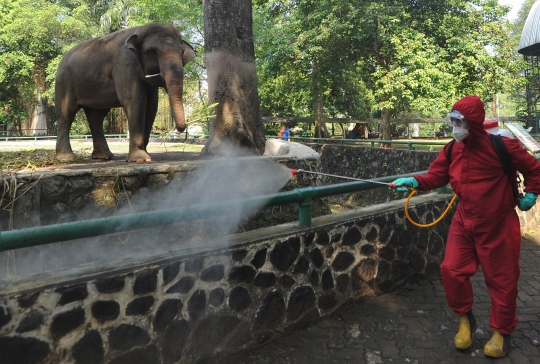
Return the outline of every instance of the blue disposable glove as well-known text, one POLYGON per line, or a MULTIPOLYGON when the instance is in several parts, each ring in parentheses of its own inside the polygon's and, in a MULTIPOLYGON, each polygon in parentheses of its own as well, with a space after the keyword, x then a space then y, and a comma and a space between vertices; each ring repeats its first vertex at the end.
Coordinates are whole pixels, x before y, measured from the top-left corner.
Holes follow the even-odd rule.
POLYGON ((404 192, 408 190, 407 186, 408 187, 413 188, 417 188, 419 185, 418 181, 414 178, 413 177, 410 177, 406 178, 400 178, 396 179, 393 183, 398 187, 394 187, 397 191, 402 192, 404 192), (407 187, 402 187, 402 186, 406 186, 407 187))
POLYGON ((538 195, 534 193, 528 192, 527 192, 524 197, 522 197, 517 200, 517 204, 518 208, 522 211, 527 211, 529 210, 535 205, 536 201, 538 195))

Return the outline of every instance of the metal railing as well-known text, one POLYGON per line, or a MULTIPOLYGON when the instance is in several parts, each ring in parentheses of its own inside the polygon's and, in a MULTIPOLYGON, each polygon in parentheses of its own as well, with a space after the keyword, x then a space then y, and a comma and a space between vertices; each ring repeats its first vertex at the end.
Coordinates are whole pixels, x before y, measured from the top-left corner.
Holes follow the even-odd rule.
MULTIPOLYGON (((326 138, 303 137, 299 136, 288 136, 289 140, 293 141, 314 142, 318 144, 327 143, 345 145, 362 145, 366 144, 373 148, 374 148, 376 144, 407 145, 408 150, 415 150, 415 146, 422 146, 431 149, 432 146, 444 146, 448 142, 441 141, 399 140, 360 139, 348 139, 326 138)), ((10 137, 0 137, 0 141, 42 140, 52 139, 52 140, 56 139, 56 136, 39 136, 10 137)), ((125 139, 129 138, 129 134, 108 134, 104 136, 108 138, 125 139)), ((70 139, 83 139, 85 140, 92 139, 92 135, 71 135, 70 139)), ((177 137, 163 136, 164 139, 171 139, 181 141, 186 137, 179 134, 177 137)), ((193 134, 188 136, 188 139, 194 139, 207 138, 209 135, 197 135, 193 134)), ((265 139, 282 139, 283 137, 279 136, 269 135, 265 139)), ((159 138, 159 135, 151 135, 151 138, 159 138)))
MULTIPOLYGON (((32 136, 0 136, 0 141, 13 141, 36 140, 54 140, 58 137, 54 135, 36 135, 32 136)), ((151 134, 149 138, 159 138, 161 137, 169 139, 173 139, 182 140, 185 138, 185 135, 180 134, 173 136, 162 136, 158 134, 151 134)), ((120 139, 128 139, 130 134, 105 134, 105 138, 120 139)), ((86 135, 70 135, 70 139, 83 139, 85 140, 92 139, 92 135, 84 134, 86 135)), ((192 139, 205 138, 209 135, 190 134, 187 137, 192 139)))
MULTIPOLYGON (((11 136, 1 136, 0 141, 13 141, 36 140, 56 140, 57 136, 53 135, 35 135, 33 136, 19 136, 15 137, 11 136)), ((108 134, 104 136, 107 138, 118 138, 120 139, 129 137, 128 134, 108 134)), ((70 135, 70 139, 92 139, 92 135, 70 135)))
POLYGON ((105 218, 16 230, 0 232, 0 252, 3 251, 47 244, 70 240, 97 236, 171 224, 226 214, 235 206, 242 207, 246 209, 256 209, 290 203, 297 203, 299 207, 299 224, 305 226, 311 226, 312 221, 311 212, 311 205, 313 199, 348 193, 368 190, 382 187, 377 182, 389 183, 398 178, 426 173, 426 171, 390 176, 374 179, 370 182, 353 182, 323 186, 302 188, 280 193, 235 200, 224 201, 208 204, 195 205, 174 209, 109 217, 105 218))
MULTIPOLYGON (((443 146, 447 144, 447 141, 432 141, 410 140, 391 140, 369 139, 348 139, 326 138, 303 137, 295 136, 288 136, 289 140, 306 141, 313 141, 318 144, 327 143, 343 145, 354 145, 369 144, 371 148, 374 148, 376 143, 381 144, 388 144, 407 145, 408 150, 415 150, 414 146, 443 146)), ((266 136, 267 139, 283 139, 283 137, 279 136, 266 136)))

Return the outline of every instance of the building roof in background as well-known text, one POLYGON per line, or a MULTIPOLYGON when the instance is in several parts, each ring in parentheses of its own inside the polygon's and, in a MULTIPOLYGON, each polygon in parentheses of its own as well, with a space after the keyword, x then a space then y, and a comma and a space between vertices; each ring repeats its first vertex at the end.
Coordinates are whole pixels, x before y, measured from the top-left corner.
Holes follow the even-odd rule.
POLYGON ((527 56, 531 56, 540 55, 540 1, 536 1, 533 5, 528 15, 524 26, 522 32, 518 48, 518 52, 522 54, 527 56))

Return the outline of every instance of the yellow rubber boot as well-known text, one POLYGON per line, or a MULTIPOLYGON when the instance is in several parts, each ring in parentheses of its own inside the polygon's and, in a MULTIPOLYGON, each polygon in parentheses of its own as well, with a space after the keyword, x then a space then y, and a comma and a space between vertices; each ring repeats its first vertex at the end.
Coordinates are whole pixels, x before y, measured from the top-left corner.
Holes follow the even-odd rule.
POLYGON ((492 337, 484 347, 484 355, 491 357, 498 358, 506 356, 510 344, 511 334, 502 334, 496 330, 495 330, 492 337))
POLYGON ((458 332, 454 339, 455 346, 457 349, 464 350, 469 348, 472 344, 472 333, 476 332, 477 325, 476 320, 472 314, 472 312, 470 312, 465 315, 460 315, 459 328, 458 332))

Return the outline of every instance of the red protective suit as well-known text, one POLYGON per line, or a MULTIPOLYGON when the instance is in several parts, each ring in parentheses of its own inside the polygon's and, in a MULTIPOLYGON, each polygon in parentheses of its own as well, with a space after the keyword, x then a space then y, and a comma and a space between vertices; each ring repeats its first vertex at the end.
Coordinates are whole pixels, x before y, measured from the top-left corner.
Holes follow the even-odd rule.
MULTIPOLYGON (((454 191, 461 199, 457 207, 451 224, 446 246, 445 258, 441 265, 441 274, 449 307, 458 315, 462 315, 471 310, 473 303, 473 293, 470 277, 475 274, 480 263, 492 300, 490 326, 503 334, 511 334, 517 324, 516 305, 518 291, 517 286, 520 273, 519 260, 521 238, 520 225, 515 209, 516 205, 508 176, 503 170, 502 164, 494 149, 490 135, 483 130, 483 122, 485 117, 484 104, 477 96, 467 96, 456 103, 453 108, 461 113, 468 121, 470 134, 462 143, 454 143, 450 165, 447 155, 448 145, 442 150, 425 175, 414 176, 419 183, 419 190, 430 190, 444 186, 449 182, 454 191)), ((540 163, 523 148, 517 139, 503 138, 506 147, 511 157, 512 166, 524 176, 525 191, 540 194, 540 163)))

